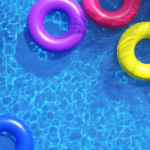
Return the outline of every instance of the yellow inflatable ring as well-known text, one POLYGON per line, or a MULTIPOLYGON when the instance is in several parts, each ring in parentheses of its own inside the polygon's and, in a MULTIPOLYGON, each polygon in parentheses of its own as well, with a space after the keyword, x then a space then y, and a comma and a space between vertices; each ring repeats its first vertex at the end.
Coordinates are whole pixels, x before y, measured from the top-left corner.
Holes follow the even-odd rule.
POLYGON ((138 23, 132 26, 124 32, 119 42, 117 49, 117 54, 119 62, 124 71, 130 75, 131 76, 137 79, 143 80, 145 81, 150 80, 150 64, 146 64, 139 62, 135 56, 134 50, 136 45, 140 40, 145 39, 150 39, 150 22, 141 22, 143 23, 138 23))

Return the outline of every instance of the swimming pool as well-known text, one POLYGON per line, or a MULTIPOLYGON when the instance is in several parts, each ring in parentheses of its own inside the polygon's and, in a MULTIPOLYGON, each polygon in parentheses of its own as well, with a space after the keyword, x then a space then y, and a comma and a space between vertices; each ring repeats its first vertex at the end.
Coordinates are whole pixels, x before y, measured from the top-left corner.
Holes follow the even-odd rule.
MULTIPOLYGON (((0 100, 0 114, 13 115, 24 121, 32 131, 34 139, 34 150, 125 150, 148 150, 150 146, 150 82, 137 80, 127 75, 120 66, 117 59, 117 45, 120 38, 124 31, 132 25, 138 22, 149 21, 150 17, 149 13, 150 3, 148 0, 141 0, 141 5, 140 10, 136 18, 128 25, 119 29, 106 29, 96 26, 87 18, 87 29, 86 34, 83 40, 74 50, 58 54, 48 53, 41 50, 34 44, 29 35, 26 26, 27 16, 31 8, 37 0, 6 0, 1 2, 0 9, 0 100)), ((66 17, 60 12, 54 12, 47 16, 45 20, 45 27, 50 34, 57 35, 64 34, 68 28, 68 22, 66 17)), ((150 53, 149 55, 150 40, 142 40, 136 47, 135 53, 138 59, 145 63, 150 63, 150 53)), ((119 9, 123 3, 123 0, 99 0, 104 9, 111 11, 119 9)), ((81 0, 76 0, 77 3, 81 5, 81 0)), ((10 150, 14 150, 13 145, 10 150)))

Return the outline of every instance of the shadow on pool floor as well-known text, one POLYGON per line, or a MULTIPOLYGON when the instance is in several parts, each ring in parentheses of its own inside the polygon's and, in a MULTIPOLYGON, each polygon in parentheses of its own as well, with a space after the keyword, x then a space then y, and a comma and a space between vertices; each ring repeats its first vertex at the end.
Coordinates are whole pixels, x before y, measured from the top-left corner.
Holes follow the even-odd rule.
POLYGON ((0 134, 0 150, 15 150, 16 148, 16 141, 12 139, 12 138, 11 134, 8 133, 5 135, 1 133, 0 134))
POLYGON ((22 67, 26 72, 31 73, 38 77, 52 77, 59 74, 71 61, 71 55, 70 55, 72 51, 61 53, 53 54, 53 57, 44 59, 40 58, 41 57, 45 54, 41 51, 41 54, 40 52, 39 56, 34 52, 32 50, 32 46, 31 48, 30 44, 32 41, 29 34, 28 33, 27 28, 24 28, 24 32, 22 32, 18 35, 17 39, 17 43, 16 52, 14 56, 17 61, 22 67))

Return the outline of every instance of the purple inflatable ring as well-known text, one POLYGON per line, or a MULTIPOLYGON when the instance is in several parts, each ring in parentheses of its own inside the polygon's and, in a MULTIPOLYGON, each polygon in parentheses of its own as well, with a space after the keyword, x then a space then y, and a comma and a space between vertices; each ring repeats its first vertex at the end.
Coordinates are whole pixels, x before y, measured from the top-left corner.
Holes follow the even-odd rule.
POLYGON ((46 51, 51 52, 63 52, 71 49, 74 48, 80 43, 84 36, 86 31, 86 20, 85 15, 83 11, 79 5, 73 0, 39 0, 39 1, 35 3, 35 4, 30 11, 29 15, 28 16, 27 24, 29 32, 34 42, 41 48, 46 51), (57 37, 51 35, 45 30, 44 25, 44 20, 47 14, 53 11, 61 11, 65 13, 68 17, 70 22, 70 25, 68 30, 64 35, 57 37))

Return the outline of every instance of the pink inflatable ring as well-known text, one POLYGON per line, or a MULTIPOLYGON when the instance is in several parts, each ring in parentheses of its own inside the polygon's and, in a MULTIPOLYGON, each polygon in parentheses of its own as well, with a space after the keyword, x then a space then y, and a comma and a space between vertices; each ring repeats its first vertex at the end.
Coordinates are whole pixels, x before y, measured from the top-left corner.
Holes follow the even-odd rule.
POLYGON ((131 22, 136 16, 138 13, 140 6, 141 0, 124 0, 123 6, 118 10, 114 12, 110 12, 106 11, 100 6, 99 1, 100 0, 82 0, 82 2, 83 8, 87 16, 91 21, 99 26, 106 28, 114 29, 115 28, 119 28, 124 26, 131 22))

